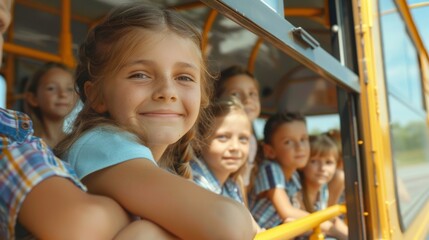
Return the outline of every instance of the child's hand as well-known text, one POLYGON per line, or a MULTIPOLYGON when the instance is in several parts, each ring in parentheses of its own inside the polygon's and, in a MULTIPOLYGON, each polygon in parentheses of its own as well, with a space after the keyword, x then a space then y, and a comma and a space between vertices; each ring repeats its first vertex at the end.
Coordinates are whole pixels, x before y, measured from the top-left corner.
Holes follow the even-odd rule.
POLYGON ((288 223, 293 221, 297 219, 292 217, 288 217, 284 219, 283 223, 288 223))

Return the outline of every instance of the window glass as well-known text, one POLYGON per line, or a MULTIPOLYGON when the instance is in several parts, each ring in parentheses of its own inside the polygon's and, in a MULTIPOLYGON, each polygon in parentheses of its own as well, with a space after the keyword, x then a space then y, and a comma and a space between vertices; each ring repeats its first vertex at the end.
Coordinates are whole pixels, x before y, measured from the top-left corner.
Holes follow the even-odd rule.
POLYGON ((422 6, 412 8, 411 11, 412 16, 418 30, 422 39, 426 49, 429 49, 429 29, 427 26, 427 17, 429 13, 429 4, 426 0, 426 6, 422 5, 422 6))
POLYGON ((402 222, 405 227, 412 221, 423 205, 429 196, 429 150, 428 131, 426 119, 426 114, 423 103, 422 80, 420 73, 420 68, 417 51, 407 31, 405 23, 396 9, 393 0, 382 0, 380 3, 380 16, 385 73, 388 97, 391 136, 392 154, 396 170, 395 177, 398 200, 398 208, 402 217, 402 222), (392 9, 386 9, 386 6, 393 7, 392 9))
POLYGON ((406 101, 411 107, 422 110, 423 106, 423 102, 421 84, 421 79, 419 67, 418 56, 415 47, 406 31, 406 28, 404 23, 398 12, 394 12, 383 15, 381 20, 383 41, 384 63, 387 70, 385 73, 387 84, 389 94, 393 94, 406 101), (395 37, 392 37, 393 32, 395 37))

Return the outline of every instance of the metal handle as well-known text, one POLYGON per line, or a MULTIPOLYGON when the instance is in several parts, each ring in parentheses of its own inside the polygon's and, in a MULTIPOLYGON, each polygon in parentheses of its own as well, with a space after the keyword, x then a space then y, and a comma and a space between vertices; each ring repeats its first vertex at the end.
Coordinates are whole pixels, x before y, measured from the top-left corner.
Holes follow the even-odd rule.
POLYGON ((295 36, 296 36, 310 47, 313 49, 314 49, 320 46, 319 42, 316 40, 307 32, 301 27, 297 27, 292 30, 292 31, 295 36))

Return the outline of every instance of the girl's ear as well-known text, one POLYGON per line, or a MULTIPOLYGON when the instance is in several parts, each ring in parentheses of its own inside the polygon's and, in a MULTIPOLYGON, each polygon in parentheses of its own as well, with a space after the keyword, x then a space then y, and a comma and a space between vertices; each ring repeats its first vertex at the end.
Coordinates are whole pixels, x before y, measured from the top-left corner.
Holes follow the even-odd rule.
POLYGON ((276 155, 273 147, 269 144, 264 143, 263 146, 263 148, 264 156, 270 159, 275 159, 276 157, 276 155))
POLYGON ((84 85, 84 92, 91 107, 93 109, 97 112, 99 113, 103 113, 107 111, 107 108, 102 97, 98 97, 97 99, 97 91, 94 86, 94 83, 90 81, 86 81, 84 85))
POLYGON ((38 107, 39 105, 39 104, 36 97, 34 93, 30 92, 26 92, 28 93, 25 93, 25 98, 27 103, 32 107, 38 107))

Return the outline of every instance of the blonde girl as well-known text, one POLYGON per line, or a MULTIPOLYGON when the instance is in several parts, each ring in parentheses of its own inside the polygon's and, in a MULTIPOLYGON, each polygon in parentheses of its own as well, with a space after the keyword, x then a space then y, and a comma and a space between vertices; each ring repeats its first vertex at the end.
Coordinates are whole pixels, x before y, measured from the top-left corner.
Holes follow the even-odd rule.
MULTIPOLYGON (((255 232, 250 214, 241 204, 208 191, 183 178, 190 177, 189 161, 193 156, 193 149, 198 138, 195 123, 203 123, 206 119, 205 109, 208 105, 210 86, 201 52, 201 38, 199 32, 174 12, 139 3, 132 5, 125 5, 115 9, 90 31, 80 50, 76 78, 80 97, 84 104, 83 109, 75 121, 72 133, 57 147, 56 152, 70 162, 90 192, 113 198, 131 214, 154 224, 159 227, 165 238, 196 239, 251 239, 255 232)), ((142 234, 137 226, 130 234, 137 235, 142 234)))
POLYGON ((73 109, 76 103, 77 96, 74 90, 74 80, 71 71, 64 65, 59 63, 49 62, 40 68, 34 75, 27 85, 26 90, 26 95, 25 110, 33 120, 35 135, 44 139, 47 144, 51 147, 53 147, 65 137, 64 128, 64 122, 66 117, 73 109))
MULTIPOLYGON (((339 150, 337 145, 331 138, 326 135, 319 135, 310 137, 310 158, 306 166, 298 172, 300 172, 302 186, 302 190, 298 193, 297 197, 303 210, 311 213, 317 211, 325 209, 328 205, 329 192, 328 188, 328 184, 333 178, 336 172, 339 156, 339 150)), ((334 227, 330 229, 329 233, 339 239, 347 239, 347 226, 339 219, 334 219, 334 227)))
POLYGON ((245 197, 242 179, 240 173, 244 170, 249 150, 249 142, 251 134, 251 124, 239 100, 235 98, 227 98, 229 99, 220 100, 214 103, 210 108, 214 116, 214 122, 211 128, 203 127, 199 130, 203 133, 209 133, 202 150, 198 157, 191 161, 191 165, 193 172, 193 180, 199 185, 211 191, 233 199, 241 203, 245 204, 245 197))

